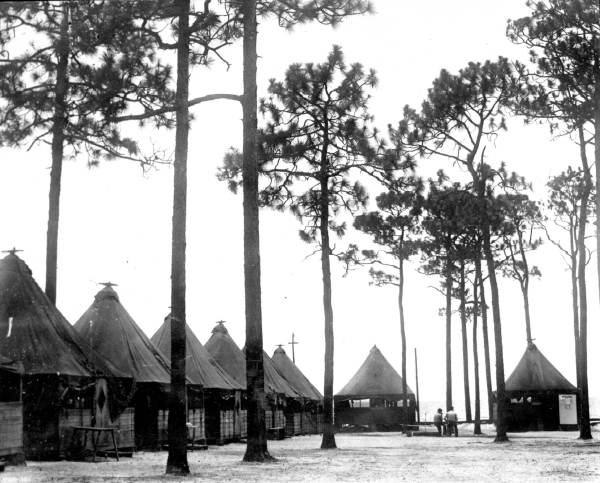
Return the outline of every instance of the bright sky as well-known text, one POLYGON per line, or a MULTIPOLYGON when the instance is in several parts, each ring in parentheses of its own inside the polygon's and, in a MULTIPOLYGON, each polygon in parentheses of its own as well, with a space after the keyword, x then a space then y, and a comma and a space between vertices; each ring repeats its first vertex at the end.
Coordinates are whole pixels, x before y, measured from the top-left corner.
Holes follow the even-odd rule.
MULTIPOLYGON (((506 19, 526 15, 525 0, 497 2, 486 0, 424 0, 419 2, 375 0, 376 15, 351 18, 336 29, 312 24, 287 33, 268 20, 259 27, 259 96, 264 95, 269 77, 280 78, 291 62, 323 61, 334 43, 342 46, 348 62, 359 62, 377 71, 380 82, 370 108, 380 129, 398 121, 405 103, 418 106, 442 67, 454 72, 470 61, 483 61, 500 55, 526 60, 526 52, 505 38, 506 19)), ((165 166, 144 175, 138 166, 128 162, 111 162, 90 170, 82 158, 65 164, 61 208, 57 305, 73 324, 92 302, 100 281, 115 281, 123 304, 149 337, 159 328, 170 304, 170 258, 172 169, 165 166)), ((188 288, 188 323, 203 343, 217 320, 226 319, 231 335, 242 347, 245 335, 242 248, 242 196, 232 194, 214 177, 226 148, 241 145, 241 108, 231 101, 222 101, 194 108, 195 119, 190 133, 187 262, 188 288)), ((291 215, 261 211, 261 235, 264 348, 271 355, 277 344, 289 342, 295 332, 297 364, 319 389, 323 384, 323 323, 321 274, 318 257, 305 258, 314 249, 300 241, 297 231, 300 227, 291 215)), ((333 261, 333 294, 335 329, 335 390, 340 390, 360 365, 375 344, 400 372, 400 337, 395 289, 370 287, 367 272, 357 271, 343 279, 341 267, 333 261)), ((43 287, 50 156, 49 146, 43 145, 30 151, 4 149, 0 150, 0 248, 17 247, 43 287)), ((548 243, 532 257, 544 276, 531 284, 532 331, 539 348, 570 381, 575 380, 569 275, 556 249, 548 243)), ((409 385, 415 390, 413 347, 418 349, 421 398, 443 402, 445 392, 444 319, 437 310, 445 304, 441 294, 429 287, 439 282, 408 269, 406 303, 409 385)), ((545 197, 545 181, 578 160, 577 146, 564 139, 553 142, 545 126, 525 126, 516 118, 487 153, 491 163, 503 161, 533 182, 537 199, 545 197)), ((506 375, 510 374, 526 347, 521 295, 515 281, 504 281, 500 287, 506 375)), ((196 70, 192 77, 192 96, 216 92, 241 93, 241 53, 238 47, 228 56, 233 65, 228 72, 218 63, 209 70, 196 70)), ((590 369, 600 364, 600 354, 592 349, 598 341, 598 298, 594 260, 589 271, 590 328, 590 369)), ((173 150, 174 132, 137 131, 136 125, 130 127, 143 145, 173 150)), ((462 399, 462 367, 458 315, 455 319, 453 372, 455 399, 462 399)), ((443 161, 423 160, 424 170, 429 173, 448 165, 443 161)), ((600 396, 600 382, 590 370, 590 395, 600 396)), ((339 245, 353 241, 368 242, 351 231, 339 245)))

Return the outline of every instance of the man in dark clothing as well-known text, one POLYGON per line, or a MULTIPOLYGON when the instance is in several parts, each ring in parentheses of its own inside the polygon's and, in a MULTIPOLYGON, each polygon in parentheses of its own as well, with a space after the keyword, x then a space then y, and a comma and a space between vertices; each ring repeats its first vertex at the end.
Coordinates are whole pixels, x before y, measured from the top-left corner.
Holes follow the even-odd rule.
POLYGON ((434 424, 438 431, 439 436, 442 436, 442 429, 443 419, 442 410, 440 407, 434 415, 433 420, 434 424))
POLYGON ((454 436, 458 437, 458 429, 457 425, 458 421, 458 417, 452 406, 448 410, 446 414, 447 431, 449 436, 456 435, 454 436))

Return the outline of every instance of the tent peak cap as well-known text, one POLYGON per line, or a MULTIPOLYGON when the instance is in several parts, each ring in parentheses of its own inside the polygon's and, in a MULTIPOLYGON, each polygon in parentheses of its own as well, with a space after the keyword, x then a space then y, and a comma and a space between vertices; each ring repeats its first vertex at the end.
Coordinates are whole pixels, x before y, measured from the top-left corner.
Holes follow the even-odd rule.
POLYGON ((32 275, 32 271, 22 258, 12 251, 10 251, 2 260, 1 270, 2 269, 19 273, 23 273, 28 275, 32 275))
POLYGON ((120 301, 119 297, 117 293, 113 288, 113 284, 107 283, 95 296, 95 301, 99 301, 107 299, 113 299, 117 301, 120 301))
POLYGON ((216 325, 212 330, 212 332, 213 334, 218 333, 228 334, 228 331, 224 325, 225 323, 225 321, 221 320, 222 321, 218 321, 216 325))

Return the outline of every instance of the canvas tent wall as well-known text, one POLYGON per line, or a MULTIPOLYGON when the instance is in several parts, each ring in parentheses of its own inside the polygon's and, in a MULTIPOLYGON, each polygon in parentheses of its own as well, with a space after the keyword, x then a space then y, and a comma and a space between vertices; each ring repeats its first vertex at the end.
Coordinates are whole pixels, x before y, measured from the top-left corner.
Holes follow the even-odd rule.
POLYGON ((288 410, 286 414, 286 434, 291 435, 317 433, 322 431, 322 395, 287 355, 284 349, 280 346, 273 353, 272 360, 275 367, 281 375, 302 398, 302 399, 295 404, 288 405, 288 410))
MULTIPOLYGON (((273 363, 267 354, 263 352, 265 391, 268 408, 265 412, 266 428, 285 427, 285 412, 287 401, 302 398, 277 371, 273 363)), ((246 388, 246 365, 244 353, 231 337, 222 322, 218 322, 205 346, 220 366, 236 381, 246 388)), ((245 428, 246 414, 245 401, 242 397, 242 437, 246 436, 245 428)))
POLYGON ((21 396, 22 392, 22 383, 23 367, 21 363, 12 361, 4 357, 0 356, 0 460, 4 460, 16 464, 24 462, 23 439, 23 409, 21 396))
MULTIPOLYGON (((207 442, 220 444, 230 441, 238 440, 241 438, 239 418, 240 418, 241 385, 230 377, 200 342, 187 323, 186 326, 186 375, 190 382, 189 388, 191 397, 202 397, 202 402, 205 431, 205 435, 195 434, 199 438, 206 438, 207 442)), ((170 317, 167 317, 162 325, 150 339, 170 362, 171 346, 170 317)), ((193 412, 190 416, 194 416, 193 412)))
MULTIPOLYGON (((506 393, 509 400, 507 422, 509 431, 546 430, 570 429, 571 424, 561 425, 559 405, 561 401, 561 396, 577 395, 577 388, 566 379, 550 362, 534 344, 530 343, 513 371, 506 381, 506 393)), ((573 404, 573 409, 576 415, 577 404, 573 404)))
POLYGON ((334 397, 335 405, 335 423, 338 428, 349 429, 358 426, 366 427, 377 430, 399 430, 403 424, 414 424, 416 408, 415 396, 412 390, 407 386, 407 401, 403 403, 403 381, 401 377, 376 346, 373 346, 364 362, 353 377, 349 381, 334 397))
POLYGON ((169 364, 166 359, 152 343, 123 306, 112 284, 109 283, 97 293, 92 304, 75 324, 75 328, 81 337, 85 346, 95 353, 100 361, 109 361, 134 380, 134 390, 130 396, 129 410, 124 413, 130 416, 133 408, 134 428, 134 437, 130 428, 121 434, 120 447, 159 448, 159 410, 166 408, 170 379, 169 364))
POLYGON ((0 355, 23 364, 23 443, 26 457, 32 459, 55 459, 64 454, 66 445, 69 440, 70 416, 74 413, 84 414, 91 420, 94 410, 94 386, 97 376, 112 377, 119 374, 117 369, 108 365, 95 365, 91 363, 81 346, 81 342, 73 328, 46 296, 34 280, 30 268, 13 251, 0 262, 0 355))

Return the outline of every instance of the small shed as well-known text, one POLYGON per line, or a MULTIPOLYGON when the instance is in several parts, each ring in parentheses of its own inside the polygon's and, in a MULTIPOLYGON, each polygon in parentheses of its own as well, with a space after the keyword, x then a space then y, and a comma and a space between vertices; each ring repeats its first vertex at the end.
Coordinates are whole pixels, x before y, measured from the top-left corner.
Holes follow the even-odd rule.
MULTIPOLYGON (((205 440, 211 444, 215 443, 220 444, 241 439, 240 432, 234 429, 239 426, 242 385, 229 376, 201 343, 186 323, 186 375, 190 383, 188 387, 188 400, 192 402, 197 399, 201 399, 201 404, 191 404, 188 410, 188 421, 195 426, 205 427, 205 440)), ((170 316, 167 316, 163 324, 153 336, 151 340, 170 362, 171 347, 170 316)))
POLYGON ((0 356, 0 460, 4 460, 14 464, 20 464, 25 462, 23 447, 23 421, 22 390, 22 380, 23 368, 21 363, 15 362, 0 356))
POLYGON ((96 295, 92 304, 74 325, 85 346, 93 356, 95 363, 112 363, 134 381, 133 391, 123 403, 126 407, 116 424, 120 426, 119 447, 147 449, 156 449, 161 445, 159 426, 164 419, 159 412, 166 411, 170 384, 170 365, 165 357, 154 345, 122 305, 113 284, 107 283, 96 295))
POLYGON ((352 430, 358 427, 380 431, 402 429, 403 424, 415 424, 416 404, 414 392, 407 386, 407 400, 403 401, 403 381, 401 377, 376 346, 373 346, 365 360, 354 376, 350 380, 334 397, 335 409, 335 426, 343 430, 352 430))
POLYGON ((286 413, 286 435, 309 434, 313 434, 322 432, 322 423, 323 397, 316 387, 307 378, 293 361, 289 358, 284 349, 280 346, 273 353, 272 360, 277 370, 302 398, 301 400, 289 404, 286 413))
POLYGON ((509 400, 506 423, 508 431, 521 431, 536 430, 551 431, 561 429, 577 429, 577 409, 576 398, 578 393, 577 388, 563 376, 533 343, 529 343, 520 361, 506 381, 506 395, 509 400))

